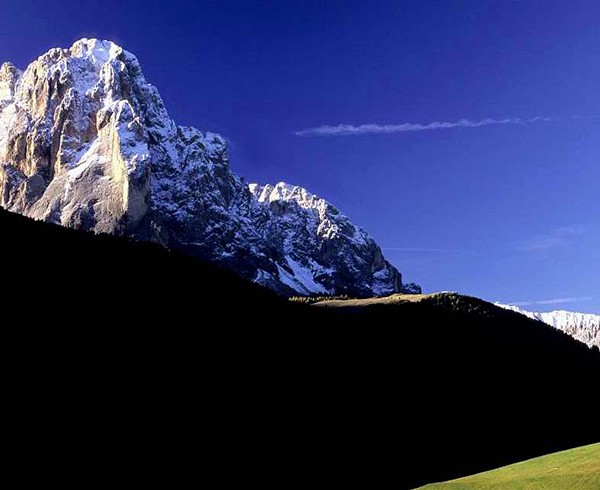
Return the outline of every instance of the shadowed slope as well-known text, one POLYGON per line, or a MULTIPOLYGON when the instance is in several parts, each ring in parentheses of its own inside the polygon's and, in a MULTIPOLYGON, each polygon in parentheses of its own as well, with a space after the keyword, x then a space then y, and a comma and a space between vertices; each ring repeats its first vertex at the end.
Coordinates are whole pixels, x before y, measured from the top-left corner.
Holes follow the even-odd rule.
POLYGON ((0 255, 2 259, 2 330, 9 375, 5 394, 16 434, 10 441, 15 464, 21 464, 33 446, 44 454, 61 456, 93 474, 106 445, 112 458, 122 458, 138 474, 169 485, 217 476, 225 483, 256 481, 280 487, 284 482, 379 485, 392 481, 400 489, 471 474, 543 454, 600 440, 596 418, 599 408, 595 389, 600 371, 599 357, 585 346, 548 327, 476 299, 450 295, 426 301, 336 309, 290 304, 264 289, 223 270, 154 245, 75 231, 32 221, 0 210, 0 255), (89 451, 57 452, 56 440, 76 449, 94 441, 89 451), (196 449, 204 453, 199 477, 196 449))

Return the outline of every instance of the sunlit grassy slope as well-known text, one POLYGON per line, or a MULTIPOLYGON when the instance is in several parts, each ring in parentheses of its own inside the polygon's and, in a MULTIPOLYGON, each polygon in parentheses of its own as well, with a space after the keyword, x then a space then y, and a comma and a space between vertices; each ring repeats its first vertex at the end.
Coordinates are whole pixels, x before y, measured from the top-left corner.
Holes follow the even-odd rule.
POLYGON ((459 490, 488 489, 527 490, 596 490, 600 489, 600 443, 599 443, 540 457, 487 472, 447 482, 428 485, 420 488, 425 489, 459 490))

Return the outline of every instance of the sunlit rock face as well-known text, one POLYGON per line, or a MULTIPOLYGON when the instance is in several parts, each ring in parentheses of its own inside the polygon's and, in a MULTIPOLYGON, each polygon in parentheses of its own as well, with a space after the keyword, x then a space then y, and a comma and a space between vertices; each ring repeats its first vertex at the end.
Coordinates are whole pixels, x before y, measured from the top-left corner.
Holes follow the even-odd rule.
POLYGON ((41 56, 22 72, 7 62, 0 68, 0 205, 11 211, 69 227, 129 236, 155 241, 231 268, 248 278, 284 294, 314 294, 385 295, 404 290, 399 272, 386 260, 375 241, 328 202, 299 187, 286 184, 249 186, 230 170, 226 141, 218 135, 176 125, 169 116, 157 89, 146 81, 137 58, 112 42, 84 38, 67 49, 56 48, 41 56))

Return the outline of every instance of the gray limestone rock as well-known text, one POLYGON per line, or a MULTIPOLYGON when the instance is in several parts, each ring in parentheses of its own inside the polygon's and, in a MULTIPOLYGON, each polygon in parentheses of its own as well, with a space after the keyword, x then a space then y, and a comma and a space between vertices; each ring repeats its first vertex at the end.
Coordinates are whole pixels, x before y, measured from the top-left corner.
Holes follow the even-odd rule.
POLYGON ((32 63, 23 73, 7 62, 0 68, 0 206, 33 218, 79 229, 123 235, 159 242, 236 270, 241 275, 285 294, 313 294, 386 295, 404 290, 399 272, 386 260, 376 242, 330 204, 302 188, 281 183, 274 186, 247 185, 229 169, 228 147, 221 136, 187 127, 178 127, 170 118, 156 88, 146 82, 137 58, 110 41, 82 39, 68 49, 52 49, 32 63))

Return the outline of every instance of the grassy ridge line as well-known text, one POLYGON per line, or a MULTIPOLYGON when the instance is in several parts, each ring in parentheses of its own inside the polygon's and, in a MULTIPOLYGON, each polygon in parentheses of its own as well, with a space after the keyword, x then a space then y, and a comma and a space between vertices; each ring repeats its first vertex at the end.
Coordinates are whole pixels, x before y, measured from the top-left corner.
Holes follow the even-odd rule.
POLYGON ((494 489, 521 490, 567 490, 571 489, 584 490, 600 490, 600 443, 578 448, 551 454, 483 473, 442 483, 426 485, 421 490, 427 489, 458 490, 490 490, 494 489))

